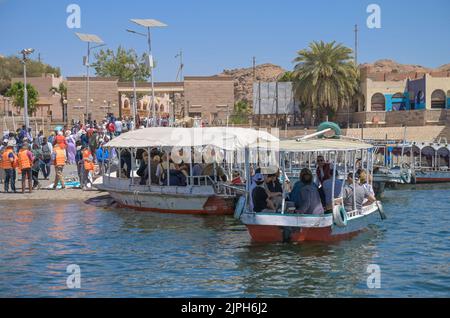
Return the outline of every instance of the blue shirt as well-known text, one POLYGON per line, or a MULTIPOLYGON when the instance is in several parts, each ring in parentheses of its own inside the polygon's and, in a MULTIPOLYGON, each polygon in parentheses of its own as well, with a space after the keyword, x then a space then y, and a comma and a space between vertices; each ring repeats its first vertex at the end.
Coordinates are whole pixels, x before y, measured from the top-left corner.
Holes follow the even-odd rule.
POLYGON ((305 185, 300 181, 299 181, 295 183, 293 188, 289 195, 289 197, 290 201, 294 202, 297 209, 300 207, 300 203, 301 199, 300 196, 300 192, 302 188, 305 185))

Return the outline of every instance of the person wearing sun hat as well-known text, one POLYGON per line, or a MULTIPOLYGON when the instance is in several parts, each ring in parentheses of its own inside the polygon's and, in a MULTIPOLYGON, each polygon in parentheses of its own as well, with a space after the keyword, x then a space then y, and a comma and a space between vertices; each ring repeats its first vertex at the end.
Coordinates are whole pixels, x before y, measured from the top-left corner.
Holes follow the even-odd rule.
POLYGON ((253 211, 258 213, 259 212, 276 211, 275 207, 267 191, 264 186, 264 181, 265 179, 263 175, 258 173, 253 177, 256 187, 252 190, 251 195, 253 203, 253 211))

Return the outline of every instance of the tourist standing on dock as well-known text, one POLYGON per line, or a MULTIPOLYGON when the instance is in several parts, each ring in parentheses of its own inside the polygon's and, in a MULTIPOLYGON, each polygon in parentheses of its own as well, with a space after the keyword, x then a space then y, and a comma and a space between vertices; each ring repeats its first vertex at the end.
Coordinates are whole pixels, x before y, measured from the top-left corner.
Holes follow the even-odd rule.
POLYGON ((75 136, 71 134, 71 131, 69 130, 67 131, 66 131, 67 151, 67 156, 69 165, 70 164, 76 164, 75 156, 76 154, 76 143, 75 136))
POLYGON ((23 143, 22 147, 18 153, 18 165, 22 175, 22 193, 26 192, 25 191, 25 189, 26 179, 28 182, 29 193, 33 192, 32 191, 32 176, 31 169, 34 161, 34 157, 32 153, 29 148, 29 144, 26 142, 24 143, 23 143))
POLYGON ((67 142, 65 137, 64 136, 62 131, 58 131, 57 135, 53 143, 53 146, 59 145, 60 148, 65 150, 67 147, 67 142))
POLYGON ((33 155, 34 157, 34 161, 32 167, 32 169, 33 189, 40 188, 39 177, 39 173, 41 165, 43 162, 43 154, 41 148, 41 144, 33 143, 32 150, 33 155))
POLYGON ((82 158, 84 165, 84 171, 82 189, 85 190, 87 189, 87 185, 89 182, 92 188, 92 182, 91 178, 93 178, 94 174, 94 159, 92 154, 88 147, 85 147, 82 151, 82 158))
POLYGON ((15 140, 9 140, 6 148, 2 155, 2 168, 4 169, 5 175, 4 184, 4 188, 5 192, 9 192, 9 185, 11 185, 11 189, 15 194, 16 192, 15 182, 16 176, 17 157, 14 152, 14 148, 16 144, 15 140))
POLYGON ((55 179, 53 187, 54 190, 56 190, 59 182, 61 182, 62 189, 65 189, 64 175, 63 174, 64 167, 66 163, 66 150, 61 148, 60 144, 57 143, 54 147, 52 155, 52 160, 54 164, 55 168, 55 179))
POLYGON ((116 136, 120 136, 122 132, 123 126, 123 124, 120 117, 114 122, 115 128, 115 134, 116 136))
POLYGON ((82 151, 83 149, 82 144, 80 140, 79 139, 76 143, 76 152, 75 159, 77 167, 77 172, 81 186, 83 186, 84 182, 84 164, 82 155, 82 151))
POLYGON ((51 142, 48 141, 46 137, 44 137, 43 140, 41 147, 42 153, 42 162, 40 163, 40 167, 43 174, 44 180, 48 180, 51 170, 50 172, 51 164, 51 158, 53 150, 53 146, 52 146, 51 142))
POLYGON ((109 151, 107 148, 103 148, 104 143, 102 143, 98 149, 96 151, 96 158, 99 166, 100 174, 102 174, 106 172, 108 162, 109 158, 109 151))
POLYGON ((3 153, 6 149, 8 143, 8 139, 5 138, 0 146, 0 184, 2 184, 4 182, 5 172, 3 168, 2 161, 2 157, 3 153))

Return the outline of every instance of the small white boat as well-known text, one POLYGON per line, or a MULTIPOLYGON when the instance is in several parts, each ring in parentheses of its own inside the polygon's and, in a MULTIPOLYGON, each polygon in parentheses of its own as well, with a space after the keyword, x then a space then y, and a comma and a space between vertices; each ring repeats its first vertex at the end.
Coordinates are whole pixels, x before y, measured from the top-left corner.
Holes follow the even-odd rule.
MULTIPOLYGON (((112 149, 119 154, 118 161, 120 162, 120 154, 123 149, 131 152, 132 173, 129 179, 122 176, 118 167, 113 168, 110 162, 106 173, 94 183, 94 187, 108 192, 121 207, 130 208, 141 211, 183 214, 218 215, 233 214, 237 195, 246 191, 243 187, 232 186, 229 182, 219 181, 213 175, 197 176, 192 175, 192 165, 199 160, 214 165, 214 172, 217 166, 223 167, 224 171, 230 172, 230 167, 239 163, 238 154, 245 148, 260 142, 279 142, 277 138, 266 132, 251 129, 218 127, 214 128, 180 128, 156 127, 132 131, 111 140, 105 147, 112 149), (142 185, 136 175, 136 155, 138 151, 146 151, 149 155, 155 147, 170 153, 174 163, 182 163, 190 165, 190 174, 186 179, 186 184, 180 185, 170 185, 170 178, 167 178, 167 184, 151 184, 150 177, 146 184, 142 185), (201 157, 196 159, 196 154, 201 157)), ((167 170, 165 175, 170 175, 172 171, 167 170)), ((168 162, 166 167, 171 167, 168 162)))
MULTIPOLYGON (((358 210, 355 203, 352 211, 346 211, 343 205, 342 190, 335 188, 336 172, 333 172, 332 181, 333 186, 331 193, 336 193, 330 211, 318 215, 310 214, 298 214, 293 208, 287 208, 286 196, 283 192, 283 202, 279 211, 261 212, 253 212, 248 202, 250 198, 248 192, 246 198, 241 198, 236 208, 235 217, 245 224, 253 241, 258 242, 283 242, 332 241, 349 238, 368 228, 369 224, 373 224, 386 217, 380 202, 375 201, 358 210)), ((311 137, 298 140, 280 141, 279 147, 282 169, 286 171, 286 162, 292 161, 292 156, 298 164, 304 158, 303 167, 307 169, 311 162, 311 158, 321 155, 337 170, 344 169, 344 176, 348 173, 354 173, 359 169, 365 169, 368 175, 372 175, 373 171, 374 156, 373 145, 360 141, 340 139, 338 134, 335 139, 315 138, 316 134, 311 137)), ((356 202, 354 196, 352 201, 356 202)))

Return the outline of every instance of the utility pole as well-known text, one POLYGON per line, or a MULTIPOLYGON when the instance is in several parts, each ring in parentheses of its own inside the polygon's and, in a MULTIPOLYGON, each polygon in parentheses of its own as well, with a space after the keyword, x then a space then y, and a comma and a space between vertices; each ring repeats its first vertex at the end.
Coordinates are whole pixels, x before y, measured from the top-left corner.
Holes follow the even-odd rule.
POLYGON ((183 81, 183 70, 184 66, 183 61, 183 52, 184 51, 180 50, 179 54, 176 55, 175 58, 179 58, 180 60, 180 65, 177 74, 176 80, 177 82, 180 81, 180 82, 183 81))
POLYGON ((276 128, 278 128, 278 124, 279 116, 278 117, 279 109, 278 92, 278 80, 275 84, 275 89, 276 91, 275 95, 276 109, 276 128))
POLYGON ((261 126, 261 82, 258 82, 258 94, 259 110, 259 129, 261 126))
POLYGON ((355 36, 355 64, 357 67, 358 63, 358 26, 359 25, 355 24, 355 30, 354 28, 355 36))
POLYGON ((256 78, 256 57, 253 57, 253 82, 255 82, 256 78))

